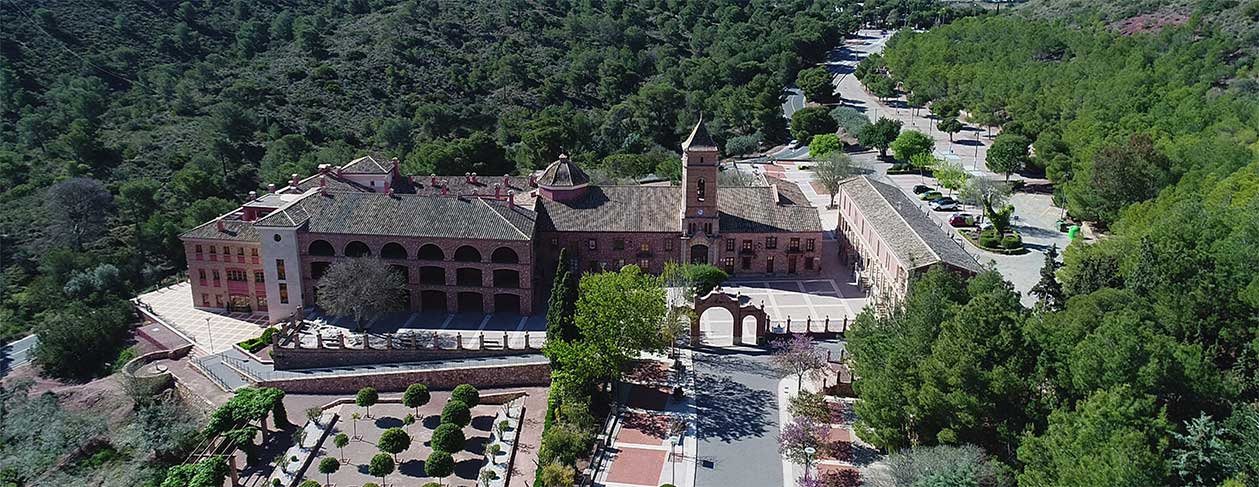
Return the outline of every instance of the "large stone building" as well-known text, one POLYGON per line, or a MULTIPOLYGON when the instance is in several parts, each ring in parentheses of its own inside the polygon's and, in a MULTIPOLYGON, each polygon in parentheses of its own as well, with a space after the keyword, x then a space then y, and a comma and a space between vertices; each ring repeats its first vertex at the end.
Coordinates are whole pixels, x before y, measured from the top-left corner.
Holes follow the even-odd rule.
POLYGON ((793 183, 761 176, 753 186, 719 187, 718 149, 701 120, 683 144, 683 182, 682 186, 597 185, 575 164, 562 155, 540 174, 527 177, 433 176, 402 176, 396 160, 385 163, 369 155, 339 167, 321 166, 318 174, 300 180, 296 174, 288 186, 252 196, 242 207, 186 232, 182 237, 186 249, 194 303, 198 307, 267 313, 273 322, 317 303, 315 289, 321 275, 339 258, 377 256, 396 268, 407 281, 406 308, 413 311, 533 313, 540 305, 562 249, 567 249, 568 267, 590 273, 634 263, 650 272, 661 272, 666 261, 712 263, 734 274, 815 274, 821 271, 819 249, 822 229, 817 212, 793 183))
POLYGON ((864 176, 849 179, 841 184, 837 200, 840 212, 837 230, 841 238, 841 260, 853 268, 860 284, 870 290, 874 299, 902 299, 908 291, 910 280, 933 267, 941 266, 951 271, 972 275, 981 271, 981 267, 973 256, 934 223, 904 191, 890 184, 864 176))

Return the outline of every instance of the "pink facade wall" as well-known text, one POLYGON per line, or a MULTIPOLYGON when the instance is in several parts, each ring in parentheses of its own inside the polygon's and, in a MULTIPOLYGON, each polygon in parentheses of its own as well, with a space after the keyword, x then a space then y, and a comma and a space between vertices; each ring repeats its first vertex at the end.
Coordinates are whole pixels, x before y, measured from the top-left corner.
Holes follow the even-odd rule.
MULTIPOLYGON (((539 272, 549 276, 553 275, 560 249, 566 247, 570 258, 576 259, 575 270, 582 273, 605 269, 614 270, 625 264, 635 264, 652 273, 662 273, 666 261, 680 262, 683 252, 682 247, 692 245, 691 241, 682 239, 680 234, 671 232, 645 233, 616 232, 592 233, 546 232, 539 235, 537 246, 539 272), (644 253, 642 247, 645 243, 648 247, 644 253)), ((820 247, 822 235, 810 233, 774 233, 770 234, 724 234, 716 240, 716 261, 709 263, 721 267, 734 275, 766 274, 769 258, 773 257, 774 265, 772 274, 784 276, 795 275, 818 275, 821 271, 820 247), (765 249, 765 237, 777 237, 777 246, 773 249, 765 249), (788 248, 792 238, 798 238, 800 243, 798 252, 788 248), (753 251, 741 252, 744 239, 753 243, 753 251), (735 243, 734 252, 726 251, 726 239, 733 239, 735 243), (743 257, 749 257, 750 270, 742 268, 743 257), (814 239, 813 250, 807 250, 808 239, 814 239), (789 272, 792 258, 796 261, 795 272, 789 272)))
MULTIPOLYGON (((410 311, 439 311, 435 303, 424 299, 441 293, 444 300, 443 310, 453 312, 461 309, 460 295, 465 296, 463 304, 468 305, 470 296, 479 295, 480 308, 476 312, 511 312, 503 307, 510 304, 513 296, 518 303, 520 314, 532 314, 535 305, 532 243, 526 241, 468 240, 443 238, 429 238, 299 233, 304 303, 317 304, 315 267, 321 263, 330 264, 345 257, 346 248, 352 242, 363 242, 373 254, 391 265, 405 267, 409 294, 406 305, 410 311), (421 270, 426 268, 441 268, 445 273, 444 285, 421 283, 421 270), (445 257, 439 261, 418 259, 419 249, 427 244, 433 244, 440 248, 445 257), (327 241, 334 248, 335 256, 320 256, 310 254, 311 244, 318 240, 327 241), (480 261, 468 262, 455 260, 456 251, 463 246, 478 250, 480 261), (406 250, 406 258, 385 258, 382 251, 388 243, 396 243, 406 250), (494 252, 501 248, 511 249, 516 255, 517 263, 493 262, 494 252), (459 269, 479 270, 482 278, 476 283, 458 283, 459 269), (507 282, 495 282, 496 270, 501 277, 517 276, 514 288, 507 282)), ((464 306, 464 311, 474 311, 464 306)))
POLYGON ((854 257, 860 259, 865 273, 869 276, 872 285, 882 289, 890 289, 903 296, 907 290, 908 274, 901 262, 893 255, 885 241, 873 229, 848 195, 841 191, 839 198, 840 207, 838 229, 843 237, 843 250, 850 258, 854 257))
POLYGON ((265 283, 258 280, 263 271, 257 243, 233 241, 188 239, 184 241, 194 306, 204 308, 225 309, 230 303, 237 310, 263 311, 267 310, 265 283), (244 281, 232 280, 228 277, 238 277, 237 272, 244 274, 244 281), (225 247, 230 255, 224 255, 225 247))

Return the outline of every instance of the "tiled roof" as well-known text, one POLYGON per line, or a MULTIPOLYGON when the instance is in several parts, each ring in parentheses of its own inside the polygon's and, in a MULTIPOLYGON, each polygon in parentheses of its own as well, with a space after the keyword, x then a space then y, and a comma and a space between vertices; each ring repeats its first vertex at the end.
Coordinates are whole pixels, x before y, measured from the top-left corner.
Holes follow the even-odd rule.
POLYGON ((720 215, 719 225, 721 232, 742 233, 793 232, 820 232, 822 229, 817 210, 810 206, 786 205, 778 205, 778 196, 772 187, 732 187, 718 189, 718 208, 720 215))
POLYGON ((535 189, 529 183, 529 177, 507 176, 479 176, 475 183, 468 180, 462 175, 457 176, 436 176, 438 182, 437 186, 432 184, 433 176, 413 176, 415 194, 428 195, 440 195, 443 182, 447 186, 449 195, 469 195, 473 194, 490 195, 495 194, 495 184, 503 185, 505 177, 508 184, 501 189, 504 195, 511 190, 520 195, 535 189))
POLYGON ((341 167, 344 173, 357 174, 387 174, 392 172, 393 165, 392 161, 383 158, 379 158, 369 155, 353 160, 341 167))
POLYGON ((419 237, 505 240, 531 240, 537 215, 531 210, 517 206, 509 208, 506 202, 478 198, 421 196, 404 194, 390 195, 378 193, 345 193, 312 191, 305 197, 258 220, 257 226, 295 227, 305 225, 305 230, 312 233, 333 233, 419 237))
POLYGON ((557 187, 572 187, 587 184, 591 181, 587 174, 565 156, 561 155, 559 159, 549 164, 537 181, 538 186, 557 187))
POLYGON ((681 232, 682 191, 680 187, 666 186, 590 186, 581 198, 562 202, 539 198, 536 204, 539 214, 539 224, 543 231, 576 232, 681 232))
POLYGON ((892 185, 862 176, 842 183, 841 190, 853 200, 868 223, 890 248, 900 261, 912 270, 943 262, 962 269, 978 272, 983 270, 976 260, 942 230, 900 189, 892 185))
POLYGON ((687 139, 683 142, 682 146, 684 150, 699 149, 718 149, 717 145, 706 127, 701 113, 700 118, 696 125, 687 139))
POLYGON ((769 176, 764 176, 768 184, 772 184, 776 186, 778 190, 778 202, 781 204, 807 206, 812 206, 808 199, 801 190, 797 183, 785 179, 769 176))
POLYGON ((205 239, 250 242, 258 242, 258 235, 252 223, 240 220, 238 216, 228 215, 219 218, 223 220, 223 230, 219 230, 217 223, 218 219, 212 220, 196 227, 182 234, 180 238, 191 239, 205 239))

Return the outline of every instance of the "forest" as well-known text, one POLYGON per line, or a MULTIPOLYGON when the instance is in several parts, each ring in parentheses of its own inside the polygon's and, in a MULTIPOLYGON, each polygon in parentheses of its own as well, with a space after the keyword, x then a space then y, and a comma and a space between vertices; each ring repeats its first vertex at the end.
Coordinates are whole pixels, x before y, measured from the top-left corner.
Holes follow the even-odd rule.
POLYGON ((913 99, 960 105, 971 121, 1032 140, 1033 172, 1046 172, 1072 217, 1096 223, 1107 232, 1099 241, 1071 243, 1059 263, 1047 257, 1031 310, 1019 304, 1018 293, 993 270, 968 281, 937 272, 915 283, 909 298, 895 307, 861 314, 850 335, 864 439, 893 450, 941 445, 978 445, 988 453, 998 485, 1246 486, 1259 484, 1259 246, 1259 71, 1249 45, 1200 19, 1150 34, 1120 35, 1100 23, 1074 25, 1005 15, 962 20, 925 33, 897 33, 883 56, 863 68, 890 78, 913 99))

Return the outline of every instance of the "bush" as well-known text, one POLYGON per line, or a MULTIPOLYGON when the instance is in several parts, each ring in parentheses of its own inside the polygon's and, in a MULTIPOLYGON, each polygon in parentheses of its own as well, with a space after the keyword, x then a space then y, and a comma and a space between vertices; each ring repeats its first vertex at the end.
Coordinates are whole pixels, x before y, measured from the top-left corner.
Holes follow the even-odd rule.
POLYGON ((302 482, 301 482, 298 487, 321 487, 319 483, 313 480, 306 480, 302 482))
POLYGON ((453 401, 461 401, 469 407, 476 407, 479 403, 479 391, 474 387, 468 384, 460 384, 452 390, 451 399, 453 401))
POLYGON ((273 327, 269 327, 264 330, 259 337, 253 338, 236 343, 239 347, 251 353, 253 353, 263 349, 271 343, 272 337, 277 330, 273 327))
POLYGON ((445 423, 437 427, 432 436, 430 443, 431 447, 436 450, 452 453, 462 451, 466 438, 461 428, 455 424, 445 423))
POLYGON ((996 234, 995 230, 989 229, 980 233, 978 240, 980 247, 987 248, 999 248, 1001 243, 1000 239, 996 234))
POLYGON ((424 465, 424 469, 427 476, 441 478, 446 477, 454 473, 455 463, 450 453, 439 451, 433 451, 427 459, 424 465))
POLYGON ((721 284, 729 278, 729 274, 723 270, 715 266, 707 264, 693 265, 687 268, 688 278, 695 283, 697 295, 702 296, 721 284))
POLYGON ((441 414, 441 422, 456 425, 461 428, 469 424, 471 419, 469 407, 464 402, 452 399, 445 406, 441 414))
POLYGON ((732 137, 727 140, 725 146, 725 152, 727 156, 736 156, 748 154, 756 151, 761 141, 761 137, 759 133, 758 134, 738 136, 732 137))
POLYGON ((583 458, 588 454, 593 438, 589 433, 571 424, 562 423, 555 425, 543 434, 542 445, 539 451, 539 463, 544 464, 555 462, 567 465, 574 465, 578 458, 583 458))
POLYGON ((1007 235, 1001 240, 1001 247, 1005 249, 1014 249, 1022 247, 1022 241, 1021 237, 1017 234, 1013 234, 1007 235))

